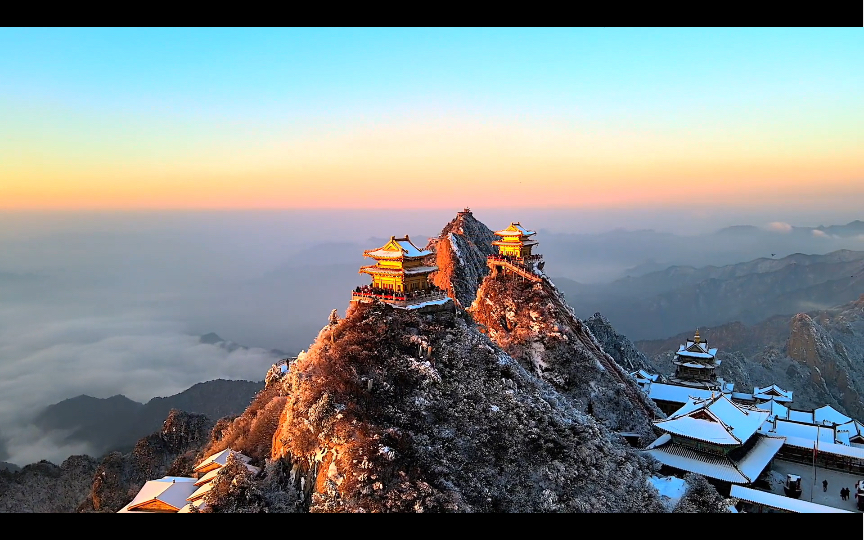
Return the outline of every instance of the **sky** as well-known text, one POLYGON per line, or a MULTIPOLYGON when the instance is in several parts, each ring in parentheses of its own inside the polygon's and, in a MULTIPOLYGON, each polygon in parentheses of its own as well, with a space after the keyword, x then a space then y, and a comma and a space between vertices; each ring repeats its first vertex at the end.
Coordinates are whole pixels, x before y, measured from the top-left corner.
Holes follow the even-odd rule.
POLYGON ((864 37, 858 29, 0 29, 0 210, 156 210, 378 208, 458 209, 466 205, 489 207, 616 209, 697 206, 849 209, 860 205, 864 180, 864 37))

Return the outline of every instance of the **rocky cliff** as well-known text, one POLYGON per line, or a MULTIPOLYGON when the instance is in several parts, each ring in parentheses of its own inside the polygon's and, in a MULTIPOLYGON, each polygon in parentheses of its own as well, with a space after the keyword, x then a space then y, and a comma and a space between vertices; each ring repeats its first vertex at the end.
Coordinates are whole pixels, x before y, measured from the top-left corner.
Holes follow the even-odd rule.
POLYGON ((494 232, 474 217, 469 210, 458 213, 457 217, 444 227, 439 237, 430 239, 427 248, 436 252, 436 263, 440 270, 432 275, 433 282, 439 287, 447 291, 450 297, 455 299, 464 308, 470 306, 476 296, 477 290, 483 279, 489 272, 486 262, 487 256, 497 252, 491 243, 495 240, 494 232))
POLYGON ((660 414, 652 402, 646 398, 621 367, 605 352, 586 325, 574 315, 552 283, 545 278, 539 282, 533 282, 513 274, 499 274, 485 279, 469 312, 492 341, 535 376, 549 383, 573 401, 577 409, 592 415, 614 430, 639 433, 646 443, 654 439, 651 421, 660 414))
POLYGON ((584 321, 604 351, 614 359, 616 363, 628 372, 632 372, 641 369, 651 373, 656 373, 656 369, 646 355, 640 351, 627 337, 619 333, 604 316, 596 312, 593 316, 584 321))

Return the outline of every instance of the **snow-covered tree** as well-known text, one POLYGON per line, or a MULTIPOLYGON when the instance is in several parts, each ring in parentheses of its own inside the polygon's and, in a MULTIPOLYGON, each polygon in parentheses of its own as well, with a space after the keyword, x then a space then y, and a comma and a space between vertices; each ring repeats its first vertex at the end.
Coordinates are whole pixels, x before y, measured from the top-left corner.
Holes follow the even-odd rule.
POLYGON ((690 473, 685 477, 688 487, 684 495, 672 512, 679 513, 730 513, 729 507, 731 502, 723 498, 703 476, 690 473))

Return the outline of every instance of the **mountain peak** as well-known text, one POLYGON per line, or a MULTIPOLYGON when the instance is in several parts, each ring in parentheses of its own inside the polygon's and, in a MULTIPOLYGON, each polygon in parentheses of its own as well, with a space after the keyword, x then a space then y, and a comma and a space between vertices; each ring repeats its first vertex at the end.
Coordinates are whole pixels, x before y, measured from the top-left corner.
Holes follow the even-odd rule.
POLYGON ((430 239, 427 248, 436 252, 436 265, 440 269, 431 276, 434 284, 444 290, 461 305, 467 307, 473 302, 480 282, 489 272, 486 262, 487 256, 496 253, 491 243, 495 238, 493 231, 474 217, 470 210, 466 208, 445 226, 438 237, 430 239))
POLYGON ((203 344, 217 344, 226 341, 214 332, 209 333, 201 336, 200 335, 199 342, 203 344))

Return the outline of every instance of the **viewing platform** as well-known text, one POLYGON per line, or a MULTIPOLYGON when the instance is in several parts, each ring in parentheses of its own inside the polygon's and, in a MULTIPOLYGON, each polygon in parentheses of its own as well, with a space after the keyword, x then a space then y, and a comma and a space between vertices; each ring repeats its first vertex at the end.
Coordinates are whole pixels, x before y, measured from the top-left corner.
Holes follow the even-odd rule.
POLYGON ((401 292, 388 290, 374 289, 365 287, 356 289, 352 293, 352 301, 367 303, 377 300, 381 301, 402 309, 417 309, 431 306, 447 304, 450 300, 449 296, 442 290, 429 291, 401 292))
POLYGON ((491 255, 487 257, 487 264, 495 276, 499 272, 505 272, 510 271, 534 282, 542 282, 542 277, 534 272, 535 264, 538 268, 542 268, 542 255, 533 255, 521 257, 496 255, 491 255))

